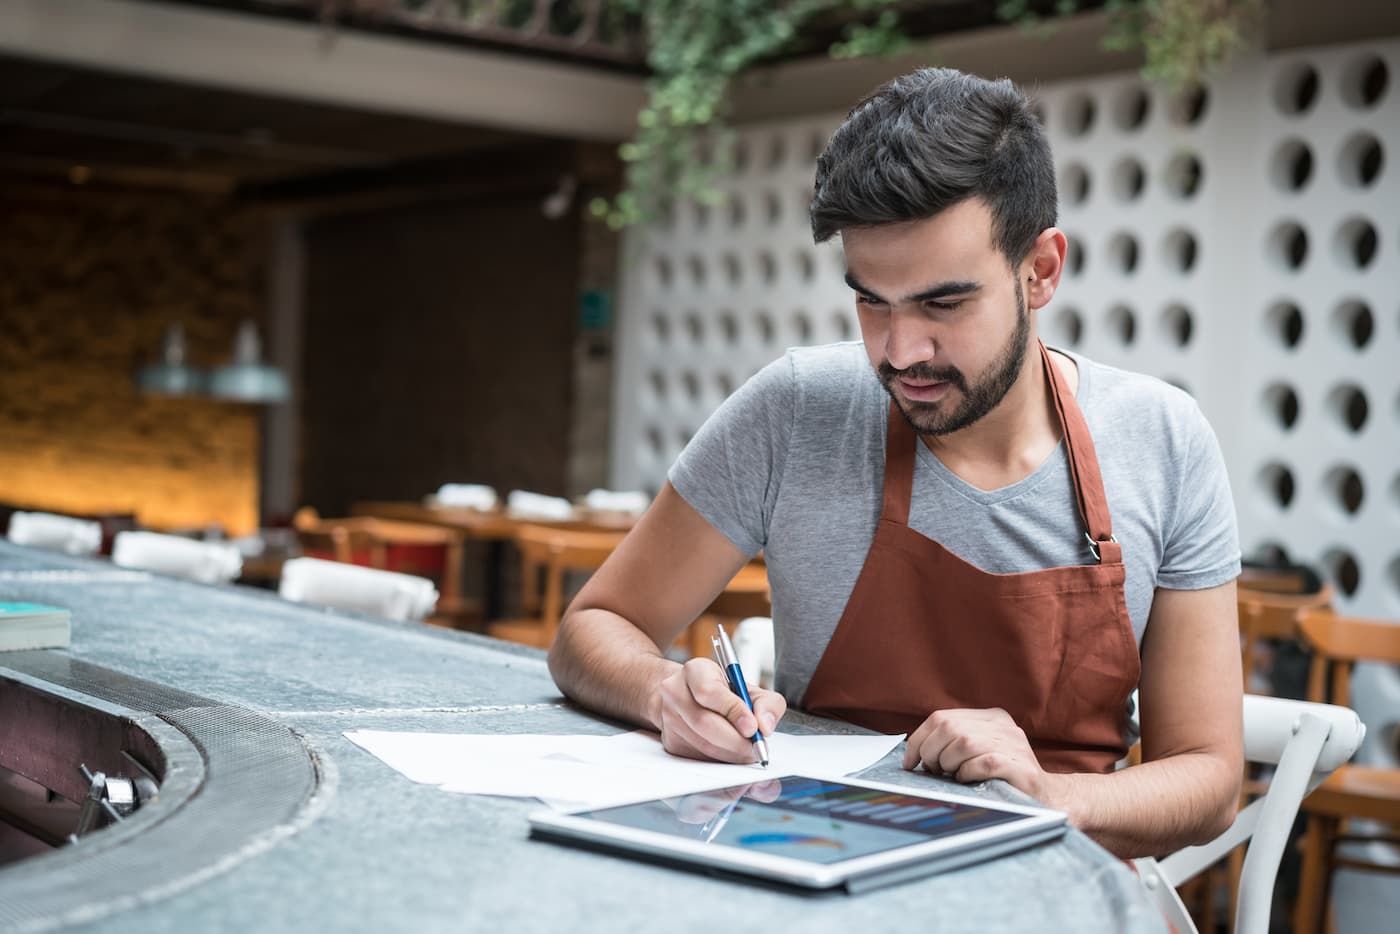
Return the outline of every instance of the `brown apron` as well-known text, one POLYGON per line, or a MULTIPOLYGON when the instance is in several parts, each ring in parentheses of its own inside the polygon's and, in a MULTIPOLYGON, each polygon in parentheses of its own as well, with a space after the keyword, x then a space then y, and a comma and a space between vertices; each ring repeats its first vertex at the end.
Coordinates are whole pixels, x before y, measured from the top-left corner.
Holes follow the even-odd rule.
POLYGON ((1040 350, 1051 394, 1060 420, 1078 506, 1089 540, 1085 545, 1102 559, 1092 564, 1010 574, 987 574, 908 526, 918 435, 890 402, 882 514, 870 549, 846 608, 806 690, 805 709, 887 733, 913 732, 933 711, 948 708, 1004 708, 1026 733, 1042 767, 1049 771, 1109 771, 1124 754, 1127 702, 1140 674, 1139 652, 1124 598, 1125 569, 1120 546, 1112 536, 1109 511, 1093 443, 1077 402, 1042 344, 1040 350))

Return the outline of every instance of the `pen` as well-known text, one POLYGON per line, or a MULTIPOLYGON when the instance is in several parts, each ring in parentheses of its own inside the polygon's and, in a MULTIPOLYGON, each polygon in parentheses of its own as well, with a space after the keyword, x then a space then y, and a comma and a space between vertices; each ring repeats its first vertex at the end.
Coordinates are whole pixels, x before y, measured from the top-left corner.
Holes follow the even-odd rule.
MULTIPOLYGON (((722 624, 717 626, 717 635, 711 638, 717 662, 724 671, 731 689, 753 713, 753 704, 748 692, 742 670, 729 638, 722 624)), ((769 753, 767 744, 760 731, 755 730, 752 740, 758 754, 760 763, 765 769, 769 763, 769 753)))
POLYGON ((724 808, 712 815, 701 829, 704 842, 709 843, 715 839, 727 823, 742 796, 742 794, 730 800, 724 808))

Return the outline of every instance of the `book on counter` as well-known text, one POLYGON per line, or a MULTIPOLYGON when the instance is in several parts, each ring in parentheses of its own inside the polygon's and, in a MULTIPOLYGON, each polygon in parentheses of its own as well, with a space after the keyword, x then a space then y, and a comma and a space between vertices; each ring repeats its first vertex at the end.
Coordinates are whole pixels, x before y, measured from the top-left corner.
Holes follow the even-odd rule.
POLYGON ((6 602, 0 601, 0 651, 13 651, 48 648, 61 648, 69 646, 71 636, 70 613, 67 609, 37 604, 6 602))

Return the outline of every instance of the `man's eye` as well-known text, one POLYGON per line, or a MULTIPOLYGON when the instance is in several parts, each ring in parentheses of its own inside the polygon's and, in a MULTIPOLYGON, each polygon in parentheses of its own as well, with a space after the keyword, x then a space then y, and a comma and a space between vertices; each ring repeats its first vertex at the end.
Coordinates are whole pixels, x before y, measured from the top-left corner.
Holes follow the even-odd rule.
POLYGON ((859 305, 883 305, 883 302, 873 297, 856 293, 856 303, 859 305))
POLYGON ((927 305, 932 310, 948 312, 955 311, 963 304, 962 300, 952 302, 938 302, 936 301, 928 302, 927 305))

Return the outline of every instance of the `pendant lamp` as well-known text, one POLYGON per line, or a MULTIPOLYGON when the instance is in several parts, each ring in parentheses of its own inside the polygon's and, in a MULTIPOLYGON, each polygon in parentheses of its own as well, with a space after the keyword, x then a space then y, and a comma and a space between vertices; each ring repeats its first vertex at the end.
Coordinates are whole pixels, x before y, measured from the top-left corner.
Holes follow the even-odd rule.
POLYGON ((180 323, 172 323, 167 329, 163 337, 161 354, 158 362, 143 367, 136 373, 136 386, 141 392, 170 396, 183 396, 200 394, 204 389, 204 376, 201 371, 187 364, 184 330, 180 323))
POLYGON ((280 369, 262 362, 260 338, 252 320, 243 320, 238 329, 232 363, 213 370, 208 381, 208 395, 218 399, 254 403, 284 403, 290 395, 288 379, 280 369))

